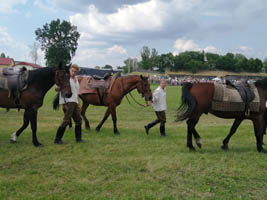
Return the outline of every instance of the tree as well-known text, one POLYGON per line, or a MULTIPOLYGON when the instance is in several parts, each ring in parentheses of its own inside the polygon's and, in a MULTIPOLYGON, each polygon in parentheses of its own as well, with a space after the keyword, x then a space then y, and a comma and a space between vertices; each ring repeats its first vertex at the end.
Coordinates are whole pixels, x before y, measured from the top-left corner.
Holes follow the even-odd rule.
POLYGON ((141 56, 141 60, 142 59, 140 63, 141 67, 141 68, 146 69, 151 69, 152 67, 150 60, 150 51, 149 47, 145 46, 142 48, 141 54, 140 52, 141 56))
POLYGON ((33 62, 36 64, 37 61, 39 57, 38 53, 39 45, 38 43, 34 42, 33 45, 29 45, 30 51, 30 53, 29 53, 31 57, 33 62))
POLYGON ((112 69, 114 68, 110 65, 107 65, 107 64, 102 68, 105 69, 112 69))
POLYGON ((5 58, 6 57, 4 53, 1 53, 0 58, 5 58))
POLYGON ((38 28, 35 32, 36 36, 36 40, 38 40, 41 44, 41 49, 46 52, 45 53, 46 65, 51 66, 58 66, 58 65, 61 61, 63 65, 69 64, 77 49, 78 44, 78 40, 80 36, 79 32, 77 32, 77 27, 72 25, 71 24, 71 23, 64 20, 62 22, 58 19, 56 20, 52 20, 50 24, 45 24, 42 29, 38 28))

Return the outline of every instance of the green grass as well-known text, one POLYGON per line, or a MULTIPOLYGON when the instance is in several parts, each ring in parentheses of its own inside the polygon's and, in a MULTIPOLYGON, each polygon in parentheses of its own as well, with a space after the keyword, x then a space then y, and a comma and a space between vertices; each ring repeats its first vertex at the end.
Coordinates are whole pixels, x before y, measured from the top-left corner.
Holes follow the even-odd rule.
MULTIPOLYGON (((37 148, 32 145, 31 138, 31 129, 27 128, 18 139, 16 144, 9 144, 10 135, 21 126, 23 113, 12 110, 7 114, 4 108, 0 110, 0 199, 110 199, 163 199, 167 200, 182 199, 267 199, 267 156, 256 151, 255 139, 252 126, 250 121, 244 121, 230 142, 230 150, 226 152, 220 149, 222 140, 227 134, 233 120, 220 119, 210 115, 204 115, 196 127, 203 140, 203 148, 191 153, 186 147, 186 127, 185 122, 178 123, 174 122, 175 111, 179 105, 180 99, 180 87, 168 86, 167 91, 167 106, 168 104, 166 131, 168 137, 164 138, 160 137, 158 126, 151 129, 149 136, 144 133, 144 125, 156 118, 151 107, 143 108, 135 104, 129 105, 125 98, 117 110, 118 127, 121 134, 117 136, 113 134, 112 121, 110 117, 106 122, 100 133, 96 133, 94 129, 103 117, 106 108, 90 106, 86 113, 93 129, 89 132, 83 129, 83 138, 87 143, 75 144, 74 130, 67 130, 63 139, 66 145, 57 145, 53 144, 56 130, 62 119, 63 115, 62 111, 52 111, 52 99, 55 94, 52 89, 47 95, 43 107, 39 110, 38 121, 38 140, 45 145, 41 148, 37 148)), ((135 90, 134 95, 139 102, 144 102, 135 90)))

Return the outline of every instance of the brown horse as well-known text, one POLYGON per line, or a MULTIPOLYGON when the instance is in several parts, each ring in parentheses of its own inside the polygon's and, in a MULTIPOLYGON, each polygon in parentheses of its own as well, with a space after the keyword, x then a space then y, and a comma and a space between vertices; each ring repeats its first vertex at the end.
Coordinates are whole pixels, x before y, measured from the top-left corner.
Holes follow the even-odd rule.
MULTIPOLYGON (((182 103, 178 109, 177 116, 177 121, 187 120, 187 147, 191 150, 195 150, 195 149, 192 143, 192 135, 196 138, 196 143, 201 149, 201 140, 199 135, 195 129, 196 124, 198 123, 199 119, 203 113, 207 114, 210 113, 218 117, 225 118, 232 118, 236 119, 237 123, 241 122, 244 119, 249 119, 252 121, 254 128, 254 132, 256 139, 257 151, 266 153, 267 151, 263 149, 262 145, 262 141, 265 125, 265 120, 264 116, 265 112, 265 104, 267 97, 267 79, 255 81, 255 85, 258 91, 260 100, 259 112, 251 112, 249 116, 245 116, 245 112, 230 111, 215 111, 211 109, 212 101, 214 93, 214 83, 185 83, 182 88, 182 103)), ((230 141, 226 139, 224 143, 225 146, 230 141)))
POLYGON ((11 143, 16 143, 17 138, 31 122, 32 136, 32 141, 35 147, 41 146, 37 138, 36 132, 37 130, 37 115, 38 109, 42 106, 44 97, 48 90, 56 83, 61 89, 63 96, 68 97, 72 96, 69 80, 68 68, 59 66, 60 67, 47 67, 34 70, 29 72, 28 83, 28 87, 20 93, 20 98, 19 105, 16 105, 12 96, 9 99, 8 94, 10 93, 6 90, 0 89, 0 107, 9 108, 20 108, 25 109, 24 114, 24 119, 23 124, 20 129, 13 133, 10 139, 11 143))
POLYGON ((111 114, 113 122, 113 128, 114 134, 119 134, 119 132, 117 128, 117 123, 116 108, 121 102, 124 96, 130 92, 135 89, 137 89, 138 93, 142 94, 146 101, 151 101, 152 99, 152 95, 149 82, 148 83, 148 78, 141 75, 130 75, 132 76, 121 77, 117 77, 114 82, 111 89, 110 93, 107 93, 105 98, 104 101, 104 105, 97 94, 90 94, 92 93, 78 95, 82 100, 83 104, 81 109, 81 113, 82 117, 85 122, 85 126, 89 131, 90 127, 89 122, 86 116, 86 110, 90 104, 98 106, 104 106, 108 107, 102 120, 96 128, 96 131, 100 131, 100 130, 102 126, 109 116, 111 114))

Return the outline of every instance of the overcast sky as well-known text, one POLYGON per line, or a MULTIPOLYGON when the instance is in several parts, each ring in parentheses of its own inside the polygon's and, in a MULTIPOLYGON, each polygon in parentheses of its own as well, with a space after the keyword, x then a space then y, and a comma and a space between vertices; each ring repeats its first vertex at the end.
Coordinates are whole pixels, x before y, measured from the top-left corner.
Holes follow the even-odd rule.
MULTIPOLYGON (((49 23, 55 19, 67 20, 77 27, 81 35, 78 48, 72 62, 84 67, 102 66, 109 64, 115 67, 123 65, 123 61, 130 57, 140 57, 140 52, 143 46, 156 49, 159 54, 172 52, 174 54, 188 50, 204 50, 208 52, 214 52, 223 55, 228 52, 241 53, 249 57, 264 59, 267 55, 267 0, 261 0, 0 0, 0 51, 17 60, 32 61, 29 55, 29 46, 36 42, 34 31, 38 28, 42 28, 45 23, 49 23)), ((39 59, 38 63, 44 65, 46 61, 39 59)))

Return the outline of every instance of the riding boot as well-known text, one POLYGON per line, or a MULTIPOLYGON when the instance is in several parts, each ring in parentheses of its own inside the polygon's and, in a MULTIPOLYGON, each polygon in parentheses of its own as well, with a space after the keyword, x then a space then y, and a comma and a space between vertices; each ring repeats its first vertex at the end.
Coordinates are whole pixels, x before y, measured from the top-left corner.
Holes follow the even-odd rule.
POLYGON ((149 135, 149 129, 153 127, 154 126, 159 123, 159 120, 156 120, 150 123, 145 126, 144 127, 147 135, 148 133, 149 135))
POLYGON ((56 137, 54 141, 55 144, 63 144, 63 141, 61 140, 64 134, 66 127, 59 127, 57 131, 56 137))
POLYGON ((75 128, 75 133, 76 141, 77 143, 84 142, 82 139, 81 125, 76 125, 75 128))
POLYGON ((165 132, 165 124, 166 123, 160 125, 160 132, 161 136, 167 136, 165 132))

